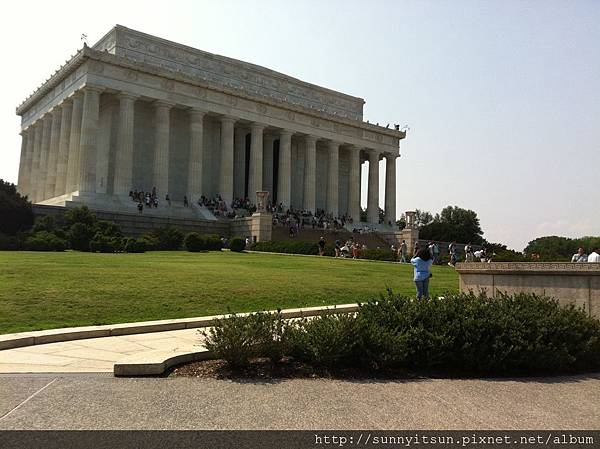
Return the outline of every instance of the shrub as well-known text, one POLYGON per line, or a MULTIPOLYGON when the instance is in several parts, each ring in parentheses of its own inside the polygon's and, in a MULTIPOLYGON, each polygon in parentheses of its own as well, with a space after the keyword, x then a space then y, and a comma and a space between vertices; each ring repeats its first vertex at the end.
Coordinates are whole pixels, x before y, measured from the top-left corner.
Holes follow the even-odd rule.
POLYGON ((123 238, 102 234, 98 231, 89 245, 91 252, 112 253, 119 252, 123 251, 124 247, 123 238))
POLYGON ((113 237, 124 237, 119 226, 112 222, 106 221, 98 221, 95 226, 96 233, 100 233, 101 235, 113 237))
POLYGON ((502 295, 496 298, 470 294, 450 294, 443 298, 419 301, 387 292, 387 296, 374 299, 362 305, 356 314, 327 315, 286 323, 277 317, 254 314, 247 317, 234 316, 219 321, 207 340, 207 347, 235 366, 243 366, 253 356, 267 356, 277 361, 284 356, 290 356, 307 363, 328 367, 361 366, 371 369, 406 369, 426 373, 480 373, 492 375, 556 373, 600 369, 600 322, 573 305, 561 306, 555 300, 530 294, 502 295))
POLYGON ((223 247, 223 242, 219 236, 215 235, 210 235, 206 237, 206 241, 207 249, 210 251, 221 251, 223 247))
POLYGON ((195 232, 189 232, 185 237, 184 241, 184 245, 187 251, 194 252, 198 252, 207 250, 207 242, 202 236, 195 232))
POLYGON ((128 253, 143 253, 145 252, 147 247, 146 244, 145 240, 142 239, 138 239, 130 238, 126 240, 124 247, 124 251, 128 253))
POLYGON ((253 243, 251 246, 251 250, 256 251, 282 253, 316 255, 318 254, 318 243, 302 242, 269 241, 267 241, 253 243))
POLYGON ((231 251, 236 252, 240 252, 244 251, 246 245, 244 239, 240 237, 235 237, 230 240, 229 247, 231 251))
POLYGON ((34 222, 34 217, 31 204, 26 197, 21 196, 18 192, 14 184, 0 180, 0 218, 0 233, 12 235, 30 229, 34 222))
POLYGON ((16 236, 0 233, 0 250, 5 250, 14 251, 22 249, 22 242, 19 235, 16 236))
POLYGON ((53 232, 56 230, 55 219, 51 216, 43 216, 37 220, 33 228, 33 232, 38 232, 42 231, 53 232))
POLYGON ((26 249, 33 251, 64 251, 67 247, 67 242, 53 234, 46 231, 40 231, 33 234, 27 238, 26 243, 26 249))
POLYGON ((290 354, 300 360, 317 365, 333 368, 340 365, 347 365, 352 363, 356 357, 357 342, 356 338, 358 329, 355 316, 351 314, 340 314, 338 315, 324 315, 294 323, 286 332, 284 340, 289 348, 290 354))
POLYGON ((214 352, 215 356, 225 360, 234 367, 238 368, 246 366, 251 358, 258 356, 265 356, 276 362, 280 360, 284 353, 282 337, 284 323, 280 314, 259 313, 243 316, 233 314, 226 318, 218 320, 211 329, 199 331, 205 338, 204 346, 210 351, 214 352))
POLYGON ((149 234, 144 234, 139 240, 143 242, 146 247, 146 251, 152 251, 159 250, 160 248, 160 243, 159 239, 155 235, 149 234))
POLYGON ((68 237, 71 248, 76 250, 83 251, 90 251, 90 243, 95 235, 95 231, 93 226, 82 222, 76 222, 70 226, 68 233, 68 237))
POLYGON ((181 249, 183 242, 184 238, 184 234, 180 230, 173 228, 160 228, 152 231, 150 235, 154 237, 157 241, 157 247, 154 249, 168 251, 181 249))
POLYGON ((389 249, 364 249, 366 250, 361 250, 360 255, 360 259, 376 260, 389 261, 395 261, 396 259, 395 253, 389 249))
POLYGON ((65 220, 68 226, 72 226, 73 224, 80 223, 90 226, 94 226, 97 220, 95 215, 91 212, 87 206, 76 207, 78 208, 69 209, 65 214, 65 220))

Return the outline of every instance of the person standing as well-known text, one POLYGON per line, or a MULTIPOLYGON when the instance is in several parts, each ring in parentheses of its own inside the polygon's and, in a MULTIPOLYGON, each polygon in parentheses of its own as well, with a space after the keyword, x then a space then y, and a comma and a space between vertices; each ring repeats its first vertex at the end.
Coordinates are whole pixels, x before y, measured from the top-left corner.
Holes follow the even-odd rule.
POLYGON ((455 266, 457 261, 457 253, 456 242, 453 241, 449 246, 448 249, 450 257, 450 260, 448 264, 450 266, 455 266))
POLYGON ((473 248, 470 242, 465 246, 464 251, 465 249, 465 261, 468 262, 473 262, 474 260, 474 255, 473 248))
POLYGON ((439 246, 437 242, 433 242, 433 264, 437 264, 439 262, 440 250, 439 246))
POLYGON ((410 260, 414 267, 414 280, 417 291, 417 299, 420 300, 424 297, 429 299, 429 281, 431 276, 430 269, 433 262, 429 250, 425 247, 414 257, 410 260))
POLYGON ((407 245, 405 241, 406 240, 403 240, 400 246, 401 259, 401 263, 407 263, 407 245))
POLYGON ((572 257, 571 262, 576 263, 583 263, 588 261, 588 257, 585 253, 583 248, 579 248, 577 253, 575 253, 572 257))
POLYGON ((598 248, 596 248, 593 252, 588 255, 587 262, 594 263, 600 263, 600 247, 598 248))
POLYGON ((318 242, 319 251, 319 255, 322 256, 324 256, 325 246, 325 240, 323 236, 321 236, 318 242))

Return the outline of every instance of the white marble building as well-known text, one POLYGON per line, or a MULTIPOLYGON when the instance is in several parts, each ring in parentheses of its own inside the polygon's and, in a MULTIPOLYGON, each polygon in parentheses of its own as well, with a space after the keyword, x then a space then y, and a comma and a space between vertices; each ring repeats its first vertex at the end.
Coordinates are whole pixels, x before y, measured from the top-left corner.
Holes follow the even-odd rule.
POLYGON ((363 122, 363 99, 313 85, 262 67, 198 50, 117 25, 92 47, 85 46, 16 109, 21 118, 22 138, 18 188, 36 203, 58 205, 85 203, 96 209, 134 211, 137 205, 127 196, 132 189, 148 191, 155 187, 162 201, 168 192, 174 207, 156 210, 166 214, 192 214, 209 219, 201 208, 182 208, 184 194, 193 205, 201 195, 212 197, 218 193, 227 201, 247 196, 254 199, 256 190, 267 190, 277 203, 312 211, 324 209, 336 215, 348 214, 358 220, 360 209, 361 162, 369 160, 368 199, 369 222, 377 221, 378 206, 379 160, 385 158, 385 219, 395 220, 396 159, 399 155, 399 141, 405 137, 404 132, 363 122))

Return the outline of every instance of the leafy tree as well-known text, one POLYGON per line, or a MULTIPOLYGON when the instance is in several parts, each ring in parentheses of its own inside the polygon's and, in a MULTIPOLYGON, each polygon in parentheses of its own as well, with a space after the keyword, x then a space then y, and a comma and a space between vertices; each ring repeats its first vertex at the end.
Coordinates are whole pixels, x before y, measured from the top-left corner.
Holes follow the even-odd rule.
POLYGON ((29 202, 26 196, 22 196, 18 193, 15 185, 0 179, 0 218, 0 233, 5 233, 11 235, 30 229, 34 222, 34 217, 31 202, 29 202))
POLYGON ((543 236, 530 241, 524 251, 528 255, 537 254, 541 260, 569 260, 580 246, 587 252, 600 248, 600 237, 593 237, 589 236, 575 239, 557 236, 543 236))
POLYGON ((457 206, 447 206, 438 214, 437 214, 430 223, 423 225, 420 229, 420 237, 424 239, 445 241, 470 242, 474 244, 479 244, 483 243, 483 234, 477 214, 474 211, 461 208, 457 206))

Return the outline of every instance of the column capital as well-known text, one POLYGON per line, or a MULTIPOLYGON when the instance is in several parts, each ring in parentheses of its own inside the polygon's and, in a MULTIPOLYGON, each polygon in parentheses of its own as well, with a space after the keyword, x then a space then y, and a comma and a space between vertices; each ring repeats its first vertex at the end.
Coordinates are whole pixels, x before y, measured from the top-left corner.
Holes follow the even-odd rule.
POLYGON ((304 138, 307 143, 312 143, 316 144, 316 143, 318 139, 316 136, 310 135, 305 135, 304 138))
POLYGON ((329 148, 332 149, 339 149, 340 146, 344 144, 343 143, 338 141, 333 140, 329 140, 328 143, 329 148))
POLYGON ((287 136, 291 137, 294 133, 293 131, 285 129, 281 129, 280 131, 279 129, 279 136, 282 137, 287 136))
POLYGON ((61 107, 62 106, 58 105, 54 107, 48 112, 54 117, 60 117, 62 116, 62 112, 61 107))
POLYGON ((187 111, 189 115, 192 119, 194 119, 199 120, 204 118, 204 116, 209 112, 205 110, 197 108, 191 108, 187 111))
POLYGON ((232 116, 224 115, 222 116, 219 117, 219 118, 222 123, 235 123, 237 120, 237 118, 232 116))
POLYGON ((100 86, 85 84, 81 89, 81 90, 83 93, 88 92, 92 92, 100 94, 101 93, 105 90, 105 88, 100 86))
POLYGON ((122 91, 117 94, 117 95, 120 100, 122 99, 126 99, 134 101, 136 101, 141 96, 124 91, 122 91))
POLYGON ((75 99, 80 100, 83 98, 83 91, 80 89, 75 91, 71 94, 69 96, 67 99, 67 100, 71 101, 71 102, 75 100, 75 99))
POLYGON ((175 103, 162 100, 157 100, 153 102, 153 104, 158 110, 158 108, 165 109, 170 109, 175 106, 175 103))
POLYGON ((250 124, 250 128, 252 132, 257 131, 263 131, 266 127, 267 125, 257 122, 253 122, 250 124))
POLYGON ((387 160, 393 160, 397 159, 400 155, 396 153, 384 152, 383 155, 387 160))

